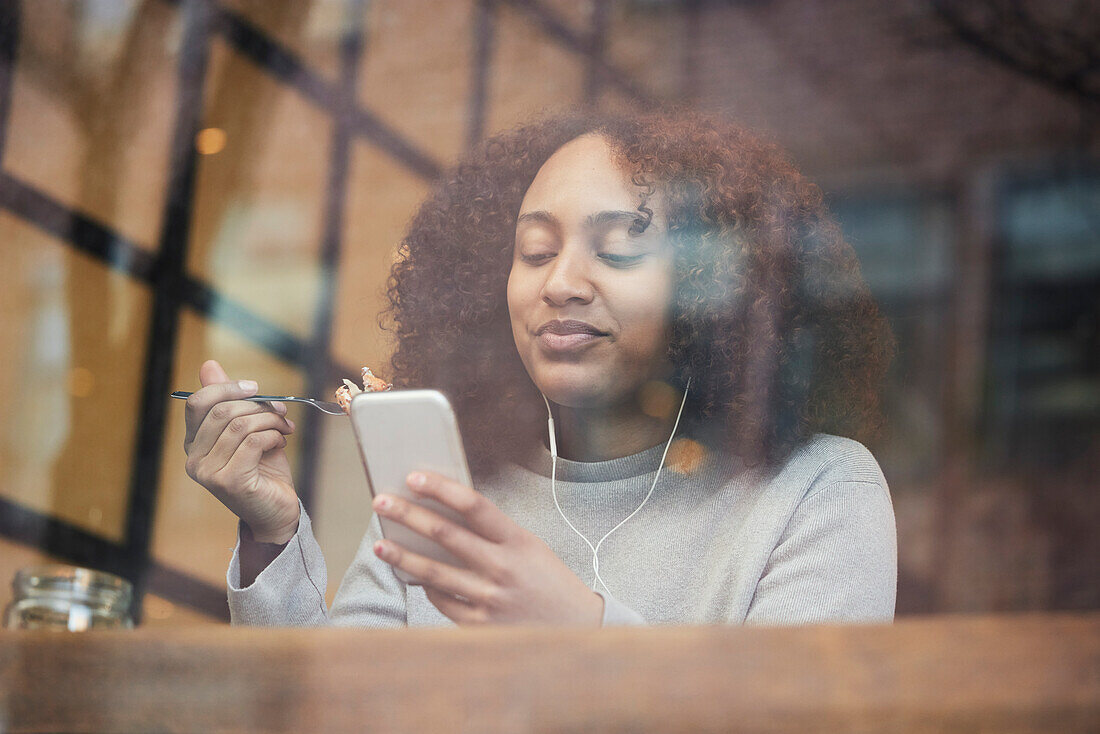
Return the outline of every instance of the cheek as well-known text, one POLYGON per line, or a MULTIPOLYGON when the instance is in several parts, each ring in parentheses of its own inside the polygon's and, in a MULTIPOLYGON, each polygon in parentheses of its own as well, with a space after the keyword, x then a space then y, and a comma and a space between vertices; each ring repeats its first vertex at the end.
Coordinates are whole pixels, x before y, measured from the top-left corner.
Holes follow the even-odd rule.
POLYGON ((522 276, 516 275, 514 268, 509 275, 506 288, 506 297, 509 314, 515 336, 519 337, 524 322, 525 312, 528 307, 528 300, 522 276))
POLYGON ((622 303, 624 307, 621 311, 623 331, 629 331, 630 351, 645 361, 662 358, 666 352, 669 335, 672 289, 671 282, 661 279, 642 287, 632 288, 629 294, 625 294, 622 303))
POLYGON ((651 304, 640 304, 638 310, 634 312, 628 325, 632 335, 630 340, 636 351, 645 354, 657 352, 663 352, 668 340, 668 320, 664 310, 654 309, 651 304))
POLYGON ((513 271, 509 275, 506 286, 506 299, 510 317, 514 320, 517 308, 517 289, 516 278, 513 271))

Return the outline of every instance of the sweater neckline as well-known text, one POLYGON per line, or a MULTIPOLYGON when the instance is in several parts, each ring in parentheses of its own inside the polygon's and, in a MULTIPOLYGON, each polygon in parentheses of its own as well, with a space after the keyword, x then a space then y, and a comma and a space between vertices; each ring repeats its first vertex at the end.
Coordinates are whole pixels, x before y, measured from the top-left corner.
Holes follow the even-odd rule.
MULTIPOLYGON (((601 482, 622 480, 656 472, 665 448, 665 441, 655 446, 635 454, 605 461, 591 462, 572 461, 559 456, 557 460, 556 475, 557 480, 571 482, 601 482)), ((551 478, 552 458, 548 448, 540 443, 536 451, 532 452, 525 463, 528 469, 547 478, 551 478)))

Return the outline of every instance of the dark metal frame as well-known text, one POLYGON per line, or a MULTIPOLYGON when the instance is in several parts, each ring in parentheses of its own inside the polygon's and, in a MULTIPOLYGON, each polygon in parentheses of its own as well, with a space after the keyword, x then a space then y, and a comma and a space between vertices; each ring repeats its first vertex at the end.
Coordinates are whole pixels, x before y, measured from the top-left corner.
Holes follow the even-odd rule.
MULTIPOLYGON (((357 367, 339 364, 330 353, 336 271, 339 261, 350 148, 354 139, 366 139, 420 178, 431 180, 440 175, 443 166, 356 101, 356 82, 365 43, 365 0, 349 0, 350 26, 340 43, 340 77, 334 85, 304 64, 295 54, 239 15, 210 0, 165 0, 183 13, 183 31, 178 70, 178 92, 162 230, 156 254, 142 248, 106 224, 72 209, 2 169, 10 116, 12 81, 16 65, 22 12, 20 0, 0 0, 0 206, 55 238, 150 287, 154 293, 124 543, 115 543, 61 520, 0 497, 0 535, 74 563, 88 565, 122 575, 135 583, 134 614, 140 616, 144 592, 150 591, 180 604, 220 618, 228 618, 225 590, 153 560, 150 553, 171 379, 181 309, 188 307, 230 329, 272 355, 305 371, 310 394, 323 394, 338 376, 357 373, 357 367), (223 38, 233 49, 334 117, 321 256, 321 293, 310 339, 303 339, 236 302, 186 272, 186 252, 195 191, 196 152, 193 143, 201 122, 204 82, 212 38, 223 38)), ((607 62, 604 55, 610 8, 609 0, 597 0, 590 33, 578 33, 536 0, 477 0, 473 33, 474 62, 467 143, 474 146, 484 135, 497 6, 512 6, 554 41, 586 58, 585 102, 594 104, 605 86, 615 87, 642 104, 656 102, 639 84, 607 62)), ((305 506, 311 506, 318 451, 319 426, 312 415, 305 420, 297 484, 305 506)))

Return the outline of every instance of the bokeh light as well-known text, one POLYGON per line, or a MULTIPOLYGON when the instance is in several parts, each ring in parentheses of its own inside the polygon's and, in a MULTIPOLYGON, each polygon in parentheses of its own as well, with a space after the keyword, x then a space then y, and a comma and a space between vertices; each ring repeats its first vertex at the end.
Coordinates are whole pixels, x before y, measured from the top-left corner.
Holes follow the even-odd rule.
POLYGON ((703 444, 688 438, 679 438, 674 441, 670 447, 666 461, 669 468, 681 474, 692 474, 698 471, 704 464, 707 452, 703 444))
POLYGON ((87 397, 92 394, 96 382, 94 374, 90 369, 78 366, 70 369, 66 377, 66 386, 70 395, 80 398, 87 397))
POLYGON ((196 148, 200 154, 207 155, 212 155, 221 151, 225 148, 227 141, 227 135, 224 130, 214 127, 202 129, 196 136, 195 143, 196 148))

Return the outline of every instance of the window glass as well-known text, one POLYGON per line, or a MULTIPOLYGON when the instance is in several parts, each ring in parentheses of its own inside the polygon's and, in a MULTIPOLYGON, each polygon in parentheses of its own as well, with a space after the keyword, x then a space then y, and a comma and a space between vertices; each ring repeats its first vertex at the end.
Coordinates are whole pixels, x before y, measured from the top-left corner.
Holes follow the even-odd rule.
POLYGON ((1005 273, 1010 279, 1028 282, 1048 278, 1090 278, 1100 271, 1100 174, 1096 175, 1025 182, 1009 188, 1003 204, 1006 252, 1005 273))
POLYGON ((172 602, 162 597, 147 592, 143 598, 142 616, 141 625, 147 627, 162 627, 224 624, 223 620, 215 618, 186 606, 172 602))
POLYGON ((585 58, 556 42, 526 15, 499 4, 496 13, 497 22, 489 90, 489 103, 486 133, 491 134, 526 120, 541 110, 548 110, 578 103, 584 98, 585 58))
POLYGON ((431 0, 384 0, 370 3, 359 80, 359 101, 369 112, 395 128, 398 132, 440 162, 455 160, 465 145, 468 132, 473 55, 474 0, 456 0, 442 4, 431 0))
POLYGON ((124 539, 131 470, 139 415, 151 298, 148 287, 59 242, 7 212, 0 212, 0 255, 5 265, 4 287, 0 289, 0 347, 5 358, 0 374, 0 493, 8 499, 116 542, 124 539))
POLYGON ((542 0, 541 5, 547 9, 552 17, 577 35, 582 37, 590 31, 592 20, 597 2, 601 2, 604 0, 542 0))
POLYGON ((170 4, 157 2, 63 2, 57 0, 20 3, 22 17, 4 167, 20 181, 93 218, 146 248, 156 248, 164 203, 173 117, 164 111, 175 109, 179 25, 176 11, 170 4))
POLYGON ((318 257, 323 229, 324 202, 327 195, 332 119, 219 41, 213 44, 206 94, 205 130, 221 132, 209 135, 211 145, 199 159, 187 270, 219 290, 224 295, 297 335, 307 336, 313 327, 321 285, 318 257))
POLYGON ((353 4, 347 0, 325 0, 318 2, 271 2, 267 0, 220 0, 220 4, 228 10, 237 14, 260 31, 296 55, 313 71, 332 82, 339 76, 339 49, 341 36, 348 27, 353 4))
POLYGON ((845 200, 833 206, 846 236, 858 254, 863 275, 876 297, 891 300, 918 298, 931 293, 940 293, 949 281, 951 260, 951 220, 949 207, 940 200, 903 197, 897 199, 845 200))
POLYGON ((671 99, 681 98, 684 93, 684 64, 686 31, 684 13, 679 5, 668 3, 616 2, 612 5, 606 42, 606 60, 620 73, 637 87, 652 95, 664 95, 671 99))
POLYGON ((950 206, 939 198, 911 195, 864 197, 853 195, 839 198, 831 204, 847 239, 857 252, 864 277, 897 338, 898 355, 892 364, 884 396, 885 423, 881 446, 876 446, 878 458, 890 479, 925 480, 934 477, 942 464, 943 392, 947 383, 947 366, 943 358, 949 339, 950 266, 952 254, 952 220, 950 206))
POLYGON ((998 459, 1056 465, 1084 454, 1097 438, 1100 421, 1100 226, 1100 174, 1082 174, 1017 179, 1005 186, 1000 208, 1002 233, 992 313, 987 410, 990 445, 998 459))
POLYGON ((352 145, 344 223, 343 246, 337 276, 337 294, 334 313, 333 352, 337 359, 348 365, 369 365, 388 377, 387 366, 392 347, 388 333, 381 330, 378 323, 379 312, 389 303, 384 294, 391 266, 401 240, 416 207, 427 193, 427 185, 373 146, 361 142, 352 145))

